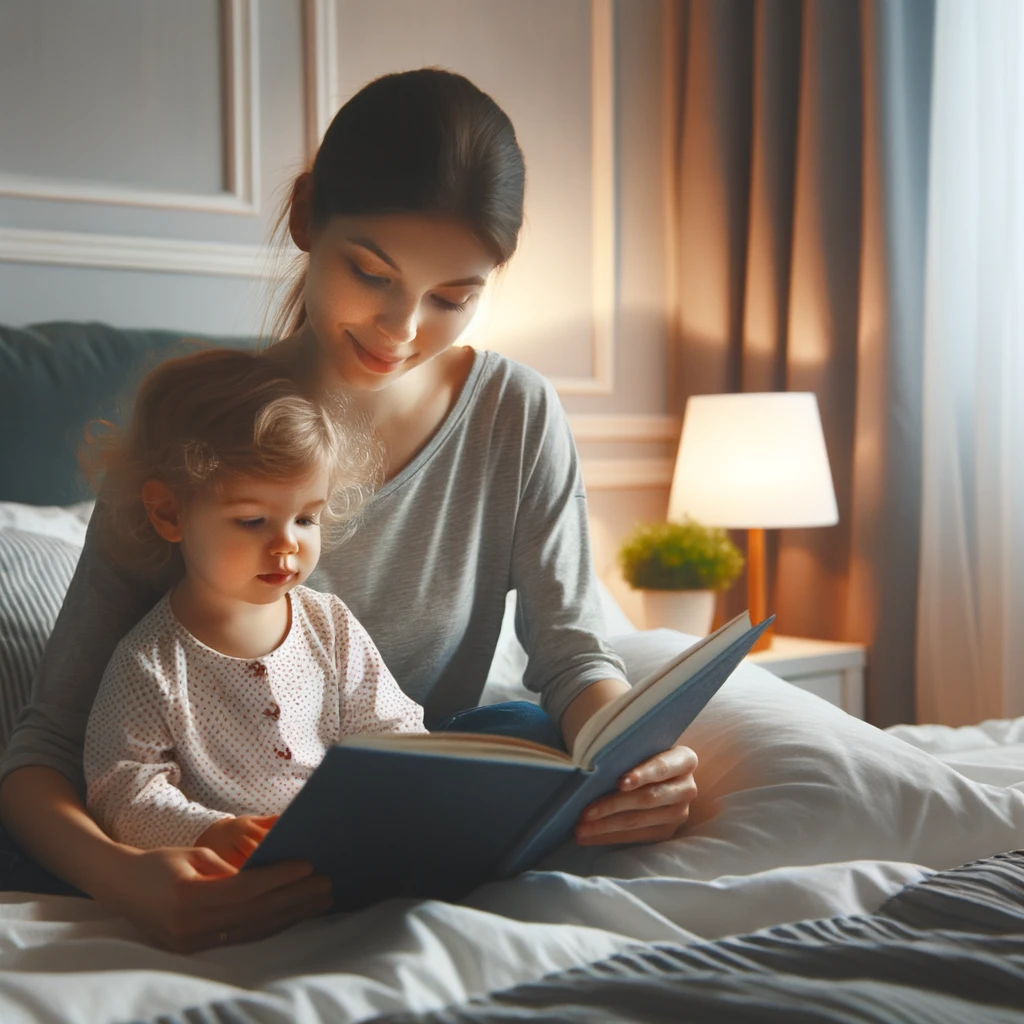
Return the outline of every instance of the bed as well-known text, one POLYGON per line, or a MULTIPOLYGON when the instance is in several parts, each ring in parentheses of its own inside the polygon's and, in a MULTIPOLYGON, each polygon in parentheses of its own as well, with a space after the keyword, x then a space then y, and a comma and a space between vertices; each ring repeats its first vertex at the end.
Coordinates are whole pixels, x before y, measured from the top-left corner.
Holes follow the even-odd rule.
MULTIPOLYGON (((42 1021, 226 1022, 600 1020, 673 1021, 1024 1021, 1024 854, 1024 748, 1024 718, 956 730, 925 726, 879 730, 745 662, 687 733, 701 760, 691 821, 675 840, 653 846, 586 849, 567 845, 525 875, 481 887, 460 904, 391 900, 359 913, 318 918, 264 941, 185 957, 149 947, 127 924, 87 899, 0 892, 0 1019, 6 1024, 42 1021)), ((100 325, 52 324, 0 333, 0 685, 0 728, 7 729, 27 686, 26 670, 41 647, 75 562, 90 508, 71 454, 80 423, 128 387, 139 368, 173 350, 179 339, 162 332, 124 332, 100 325)), ((674 631, 637 632, 605 596, 617 643, 634 678, 693 641, 674 631)), ((518 696, 522 654, 504 630, 483 701, 518 696)))

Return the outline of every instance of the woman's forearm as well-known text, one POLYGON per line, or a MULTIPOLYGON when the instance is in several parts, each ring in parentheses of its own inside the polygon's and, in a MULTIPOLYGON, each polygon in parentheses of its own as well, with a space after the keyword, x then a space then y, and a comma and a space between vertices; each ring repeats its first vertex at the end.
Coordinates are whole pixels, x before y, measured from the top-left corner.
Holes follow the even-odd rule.
POLYGON ((46 869, 85 892, 101 900, 116 884, 119 863, 131 850, 111 840, 90 817, 71 782, 59 772, 41 765, 17 769, 7 777, 0 788, 0 818, 8 832, 29 856, 46 869))
POLYGON ((620 679, 610 678, 598 681, 586 687, 567 707, 561 718, 560 727, 566 747, 571 751, 577 734, 588 719, 601 708, 628 690, 630 686, 620 679))

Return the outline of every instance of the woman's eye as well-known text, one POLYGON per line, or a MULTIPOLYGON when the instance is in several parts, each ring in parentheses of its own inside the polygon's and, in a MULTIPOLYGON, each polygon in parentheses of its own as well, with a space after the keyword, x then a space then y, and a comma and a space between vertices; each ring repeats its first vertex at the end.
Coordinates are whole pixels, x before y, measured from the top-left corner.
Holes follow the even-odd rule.
POLYGON ((374 286, 383 287, 390 283, 390 279, 385 276, 374 275, 364 270, 354 261, 349 261, 352 272, 355 276, 366 283, 374 286))
POLYGON ((239 525, 244 528, 256 528, 260 526, 264 523, 264 519, 261 517, 253 517, 255 518, 241 519, 236 520, 239 525))
POLYGON ((470 302, 468 298, 460 303, 455 303, 438 296, 434 296, 434 300, 440 308, 454 312, 464 312, 470 302))

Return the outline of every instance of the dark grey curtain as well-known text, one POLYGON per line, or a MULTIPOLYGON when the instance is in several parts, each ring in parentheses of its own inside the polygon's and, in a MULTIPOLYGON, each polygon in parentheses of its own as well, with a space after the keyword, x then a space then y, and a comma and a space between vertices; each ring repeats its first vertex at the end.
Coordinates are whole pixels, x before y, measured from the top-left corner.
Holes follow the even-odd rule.
MULTIPOLYGON (((923 282, 929 111, 934 10, 933 0, 668 0, 677 55, 675 162, 678 172, 675 258, 678 290, 674 329, 674 376, 679 409, 690 394, 748 390, 809 390, 818 396, 841 519, 835 528, 781 531, 769 541, 769 577, 779 633, 860 641, 869 644, 868 715, 879 726, 913 720, 915 633, 920 502, 923 282)), ((744 607, 743 584, 724 598, 722 615, 744 607)))

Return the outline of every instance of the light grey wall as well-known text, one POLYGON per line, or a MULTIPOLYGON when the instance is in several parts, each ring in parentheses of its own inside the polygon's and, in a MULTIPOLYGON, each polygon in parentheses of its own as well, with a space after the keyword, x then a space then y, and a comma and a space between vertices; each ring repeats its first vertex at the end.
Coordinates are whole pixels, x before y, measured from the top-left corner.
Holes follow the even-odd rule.
POLYGON ((190 274, 85 266, 81 263, 108 257, 104 246, 108 238, 180 242, 186 263, 192 246, 196 259, 210 261, 209 245, 236 246, 232 266, 244 263, 243 254, 265 243, 281 191, 305 159, 304 98, 301 3, 276 0, 254 4, 255 89, 251 91, 256 117, 255 175, 260 185, 254 211, 228 212, 167 206, 163 194, 150 201, 147 192, 193 195, 197 205, 217 199, 225 187, 227 131, 224 90, 226 38, 221 26, 222 4, 216 0, 168 4, 162 0, 46 0, 28 5, 20 0, 0 0, 0 237, 0 322, 25 323, 58 318, 103 320, 123 326, 155 326, 216 333, 250 332, 257 329, 267 285, 250 275, 201 272, 190 274), (116 190, 116 202, 17 195, 25 181, 73 198, 84 189, 116 190), (20 251, 35 260, 37 248, 53 241, 43 263, 18 263, 20 251), (83 38, 68 30, 83 14, 90 29, 83 38), (27 245, 18 231, 33 233, 27 245), (67 116, 72 94, 74 118, 67 116), (134 152, 130 167, 123 156, 134 152))
POLYGON ((0 138, 18 141, 3 150, 3 171, 35 176, 42 168, 63 178, 200 192, 217 191, 223 178, 223 109, 214 99, 219 93, 218 8, 206 0, 180 0, 175 4, 139 4, 124 0, 94 0, 88 4, 46 0, 0 4, 0 138), (116 46, 108 31, 114 24, 128 45, 116 46), (130 80, 137 88, 123 88, 130 80))
MULTIPOLYGON (((234 334, 258 331, 268 307, 269 282, 250 272, 256 247, 265 243, 284 191, 306 158, 310 62, 304 46, 303 15, 317 5, 292 0, 0 0, 0 322, 18 324, 53 319, 101 319, 115 324, 234 334), (247 103, 253 103, 255 200, 249 209, 209 208, 234 202, 226 193, 233 122, 247 125, 247 103), (251 29, 254 88, 234 97, 234 122, 226 105, 232 39, 224 21, 232 12, 241 57, 251 29), (178 270, 138 269, 152 262, 178 270)), ((526 154, 529 173, 528 224, 523 245, 496 297, 484 342, 557 378, 587 379, 594 371, 591 337, 596 296, 592 291, 593 184, 599 175, 614 174, 613 386, 605 393, 563 392, 587 467, 595 519, 600 561, 610 567, 610 552, 631 519, 629 496, 646 516, 662 514, 674 443, 669 405, 665 260, 664 2, 653 0, 334 0, 337 99, 342 100, 378 72, 438 63, 469 73, 511 113, 526 154), (614 168, 592 167, 592 24, 606 1, 612 9, 614 168)))

